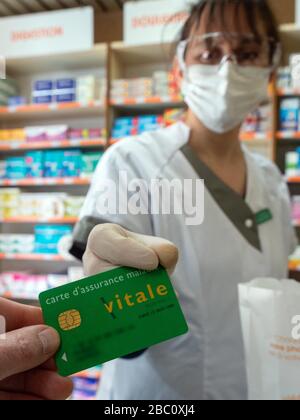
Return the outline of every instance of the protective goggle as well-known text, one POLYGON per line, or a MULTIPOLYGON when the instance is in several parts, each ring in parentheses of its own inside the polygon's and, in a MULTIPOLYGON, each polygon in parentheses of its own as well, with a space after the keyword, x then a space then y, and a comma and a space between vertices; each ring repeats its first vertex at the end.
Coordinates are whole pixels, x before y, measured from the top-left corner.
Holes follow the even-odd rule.
POLYGON ((218 66, 227 61, 232 61, 239 65, 244 67, 248 66, 262 68, 274 68, 279 65, 281 58, 281 49, 280 44, 271 38, 265 37, 258 37, 252 34, 244 34, 219 32, 217 33, 208 33, 204 35, 197 35, 181 42, 178 46, 177 54, 181 68, 185 70, 187 57, 189 54, 189 59, 190 65, 197 65, 197 64, 218 66))

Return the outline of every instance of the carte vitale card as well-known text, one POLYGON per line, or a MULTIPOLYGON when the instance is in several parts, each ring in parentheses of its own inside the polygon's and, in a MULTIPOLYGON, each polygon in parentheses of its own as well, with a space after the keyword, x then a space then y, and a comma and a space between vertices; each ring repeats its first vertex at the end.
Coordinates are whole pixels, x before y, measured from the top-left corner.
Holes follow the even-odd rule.
POLYGON ((166 270, 161 267, 154 271, 150 272, 127 268, 120 268, 72 283, 41 293, 40 301, 44 316, 45 323, 57 330, 61 338, 61 346, 56 357, 56 361, 59 373, 63 376, 68 376, 100 364, 122 357, 187 333, 188 327, 171 282, 166 270))

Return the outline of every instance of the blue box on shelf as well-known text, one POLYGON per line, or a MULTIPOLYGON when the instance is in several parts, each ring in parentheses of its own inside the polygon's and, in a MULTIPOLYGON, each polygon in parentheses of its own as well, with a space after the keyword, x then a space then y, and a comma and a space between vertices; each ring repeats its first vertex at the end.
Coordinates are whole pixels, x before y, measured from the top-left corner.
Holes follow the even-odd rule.
POLYGON ((53 102, 53 96, 51 95, 43 95, 39 96, 33 96, 33 103, 36 104, 49 104, 53 102))
POLYGON ((36 225, 34 230, 35 234, 35 253, 44 254, 58 254, 58 250, 57 245, 61 238, 66 235, 70 235, 72 232, 72 227, 68 225, 36 225))
POLYGON ((41 151, 31 151, 33 152, 28 152, 25 157, 26 169, 26 176, 30 178, 38 178, 43 177, 44 169, 44 153, 41 151))
POLYGON ((34 91, 48 91, 53 89, 54 88, 54 84, 53 80, 49 80, 50 79, 46 80, 36 80, 34 83, 34 91))
POLYGON ((75 91, 71 93, 68 93, 56 94, 55 99, 56 102, 59 103, 73 102, 76 101, 76 93, 75 91))
POLYGON ((22 179, 26 177, 26 169, 25 158, 23 157, 8 157, 5 161, 5 177, 8 179, 14 180, 18 180, 22 179))
POLYGON ((76 87, 76 79, 69 78, 66 78, 62 79, 58 79, 56 82, 56 89, 75 89, 76 87))

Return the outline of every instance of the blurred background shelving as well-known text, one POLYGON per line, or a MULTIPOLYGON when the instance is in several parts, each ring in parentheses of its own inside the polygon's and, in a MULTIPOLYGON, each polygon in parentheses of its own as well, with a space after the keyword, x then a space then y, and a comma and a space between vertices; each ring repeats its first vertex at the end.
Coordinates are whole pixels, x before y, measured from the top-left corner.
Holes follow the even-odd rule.
MULTIPOLYGON (((274 160, 285 177, 291 193, 292 199, 292 215, 295 228, 300 239, 300 216, 299 212, 300 188, 300 128, 299 124, 300 108, 300 79, 298 76, 299 65, 298 60, 300 52, 300 28, 292 23, 281 27, 281 35, 284 53, 282 63, 277 75, 274 97, 274 114, 275 118, 274 131, 274 160)), ((289 267, 292 277, 300 281, 300 249, 297 249, 293 256, 291 256, 289 267)))
MULTIPOLYGON (((0 129, 4 131, 4 137, 0 141, 0 160, 33 158, 29 163, 30 168, 19 178, 2 176, 0 180, 0 191, 2 207, 0 218, 0 230, 4 244, 0 241, 0 246, 7 247, 6 252, 0 251, 0 292, 2 282, 3 294, 19 301, 37 304, 38 293, 48 287, 60 284, 59 280, 80 279, 83 275, 78 262, 61 255, 56 247, 59 238, 64 234, 71 231, 78 219, 79 211, 90 184, 90 174, 79 172, 72 176, 62 175, 54 171, 47 177, 45 173, 39 177, 37 173, 33 173, 34 160, 43 155, 44 160, 51 151, 48 160, 55 159, 57 152, 72 154, 77 159, 80 154, 90 157, 93 153, 98 155, 98 161, 107 145, 106 121, 107 117, 107 80, 108 44, 96 44, 91 50, 82 52, 50 55, 21 58, 7 59, 7 76, 14 80, 18 87, 18 95, 26 99, 23 104, 16 104, 0 107, 0 129), (60 103, 54 102, 38 104, 33 103, 33 87, 37 80, 78 80, 84 78, 90 83, 97 79, 105 81, 104 93, 93 96, 91 92, 86 95, 69 96, 72 100, 60 103), (25 127, 65 127, 65 137, 62 132, 57 138, 48 138, 38 130, 35 137, 28 139, 24 132, 25 127), (12 137, 5 140, 5 130, 10 130, 12 137), (68 274, 69 270, 77 273, 74 278, 68 274), (30 252, 22 252, 22 244, 30 252), (51 281, 57 278, 59 283, 51 281), (49 277, 51 282, 44 281, 49 277), (41 287, 37 287, 41 280, 41 287)), ((96 90, 96 86, 87 90, 96 90)))
MULTIPOLYGON (((12 59, 7 62, 8 76, 16 80, 20 89, 20 95, 27 98, 27 102, 19 106, 8 106, 0 107, 0 130, 17 130, 23 127, 55 126, 64 125, 78 131, 83 127, 87 129, 101 129, 101 135, 96 138, 79 137, 52 139, 36 139, 29 141, 25 138, 20 139, 0 140, 0 160, 25 156, 33 152, 44 153, 62 151, 75 151, 83 154, 89 152, 99 152, 99 158, 105 149, 128 135, 134 135, 144 131, 170 125, 181 119, 186 109, 172 70, 172 55, 176 48, 172 43, 137 46, 129 46, 120 41, 109 44, 99 44, 89 51, 69 54, 57 54, 47 57, 47 64, 43 57, 12 59), (102 99, 76 100, 60 104, 53 102, 49 104, 32 104, 32 87, 37 80, 50 80, 83 77, 87 75, 105 79, 105 93, 102 99)), ((28 176, 18 179, 10 179, 4 176, 0 181, 0 192, 16 188, 20 194, 29 195, 47 193, 51 195, 60 194, 79 198, 85 196, 90 183, 90 174, 82 176, 28 176)), ((276 95, 270 95, 270 102, 264 105, 264 109, 250 116, 243 127, 240 140, 249 148, 268 157, 273 158, 277 129, 274 120, 273 104, 277 101, 276 95)), ((27 270, 30 265, 32 274, 57 274, 64 273, 67 265, 72 265, 71 261, 66 261, 61 257, 45 253, 44 257, 37 253, 17 253, 3 252, 0 256, 0 268, 3 273, 14 269, 27 270)), ((0 232, 5 235, 9 233, 17 235, 33 235, 35 226, 43 224, 49 227, 59 225, 72 227, 78 219, 79 207, 76 214, 51 214, 44 216, 32 214, 16 214, 0 215, 0 232)))

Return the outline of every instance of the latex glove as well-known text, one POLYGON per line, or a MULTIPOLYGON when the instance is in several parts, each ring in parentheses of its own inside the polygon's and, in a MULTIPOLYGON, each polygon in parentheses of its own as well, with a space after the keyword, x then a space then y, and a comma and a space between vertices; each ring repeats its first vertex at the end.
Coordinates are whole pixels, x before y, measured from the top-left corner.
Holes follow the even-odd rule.
POLYGON ((0 400, 63 400, 69 397, 72 391, 72 383, 70 379, 60 377, 56 372, 54 361, 50 360, 57 351, 60 344, 60 340, 56 331, 43 325, 43 319, 41 309, 23 305, 0 298, 0 312, 1 320, 6 320, 6 329, 7 333, 0 335, 0 400))
POLYGON ((174 270, 178 261, 178 250, 176 246, 169 241, 160 238, 132 233, 117 225, 113 224, 103 224, 95 227, 92 231, 89 237, 86 251, 83 258, 85 274, 90 276, 107 271, 119 266, 125 266, 143 270, 155 270, 161 264, 171 274, 174 270))

